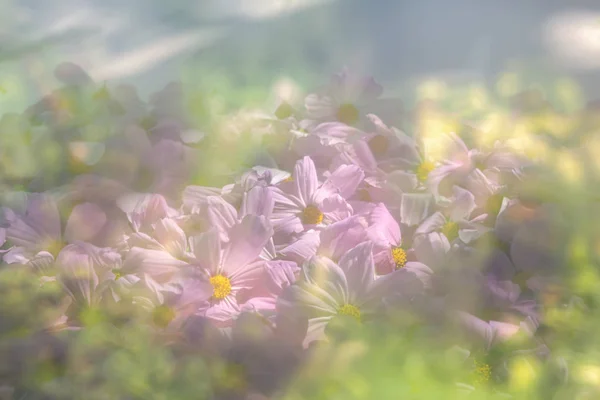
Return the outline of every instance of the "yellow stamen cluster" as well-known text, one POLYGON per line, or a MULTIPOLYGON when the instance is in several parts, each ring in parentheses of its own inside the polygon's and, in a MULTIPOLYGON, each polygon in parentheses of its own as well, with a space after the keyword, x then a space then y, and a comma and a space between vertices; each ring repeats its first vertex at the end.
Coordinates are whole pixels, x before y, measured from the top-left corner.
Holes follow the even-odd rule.
POLYGON ((359 119, 359 111, 354 105, 349 103, 345 103, 340 105, 337 111, 336 116, 337 120, 348 125, 352 125, 356 123, 359 119))
POLYGON ((289 176, 282 181, 284 182, 293 182, 294 180, 293 176, 291 175, 289 176))
POLYGON ((473 381, 476 385, 480 385, 485 384, 490 380, 492 371, 490 365, 485 363, 474 361, 475 367, 473 371, 473 381))
POLYGON ((152 320, 154 324, 158 327, 162 328, 166 328, 169 324, 175 317, 175 311, 171 308, 165 305, 161 305, 156 307, 153 311, 152 316, 152 320))
POLYGON ((359 309, 355 306, 351 304, 345 304, 338 309, 338 314, 341 315, 350 316, 354 318, 358 321, 360 322, 361 318, 361 313, 359 309))
POLYGON ((416 171, 416 175, 419 181, 423 183, 424 182, 428 179, 429 174, 435 169, 435 166, 433 162, 428 161, 424 161, 417 167, 416 171))
POLYGON ((453 221, 448 221, 442 228, 442 233, 446 236, 449 241, 451 241, 455 239, 459 236, 459 227, 457 223, 453 221))
POLYGON ((119 269, 113 269, 112 272, 115 276, 114 280, 116 281, 117 280, 124 276, 123 275, 119 269))
POLYGON ((322 223, 323 219, 323 214, 317 207, 313 205, 308 205, 302 212, 301 218, 303 223, 309 225, 318 224, 322 223))
POLYGON ((391 248, 391 252, 392 258, 396 266, 396 270, 402 268, 406 265, 407 261, 407 255, 405 251, 405 250, 398 246, 399 247, 393 247, 391 248))
POLYGON ((213 288, 213 297, 216 299, 221 300, 228 296, 231 292, 232 288, 230 280, 226 277, 222 275, 217 275, 210 277, 209 281, 213 288))
POLYGON ((57 256, 65 245, 65 243, 59 240, 51 239, 46 240, 42 245, 42 249, 48 252, 54 256, 55 257, 57 256))
POLYGON ((371 150, 375 155, 382 155, 388 150, 389 146, 389 140, 384 136, 382 135, 378 135, 374 137, 368 143, 371 150))
POLYGON ((360 201, 370 202, 374 201, 373 200, 368 190, 363 188, 364 189, 360 189, 357 194, 360 201))

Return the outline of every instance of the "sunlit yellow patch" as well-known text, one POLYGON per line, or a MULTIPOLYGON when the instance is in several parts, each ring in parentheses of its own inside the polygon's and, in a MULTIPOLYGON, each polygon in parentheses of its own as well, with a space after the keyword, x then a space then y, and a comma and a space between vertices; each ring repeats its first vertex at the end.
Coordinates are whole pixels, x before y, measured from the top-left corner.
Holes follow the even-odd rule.
POLYGON ((472 110, 476 110, 478 111, 484 109, 489 103, 489 99, 488 94, 485 88, 479 85, 472 85, 468 90, 467 98, 469 106, 472 110))
POLYGON ((355 306, 351 304, 345 304, 338 309, 338 314, 341 315, 349 316, 354 318, 358 321, 360 322, 361 318, 361 313, 358 307, 355 306))
POLYGON ((215 275, 208 280, 213 287, 213 297, 219 300, 221 300, 228 296, 231 292, 232 288, 230 280, 226 277, 222 275, 215 275))
POLYGON ((536 381, 538 376, 538 371, 539 367, 538 362, 531 357, 518 357, 510 363, 509 371, 510 369, 510 376, 509 385, 513 390, 522 391, 532 388, 536 381))
POLYGON ((520 91, 522 86, 520 77, 517 73, 511 72, 506 72, 500 76, 496 84, 496 89, 498 93, 502 96, 508 97, 512 96, 516 94, 520 91))
POLYGON ((405 251, 405 250, 400 247, 392 247, 391 250, 391 255, 397 269, 403 268, 406 265, 407 261, 407 255, 405 251))
POLYGON ((595 386, 600 387, 600 366, 591 364, 583 365, 578 367, 575 371, 574 375, 577 380, 582 383, 595 386))
POLYGON ((416 171, 416 175, 419 181, 424 183, 427 179, 429 175, 435 168, 435 166, 433 162, 428 161, 424 161, 417 167, 416 171))
POLYGON ((554 91, 558 99, 563 107, 569 112, 577 110, 581 108, 584 102, 584 98, 581 87, 572 79, 563 78, 558 80, 555 84, 554 91))
POLYGON ((453 221, 447 221, 442 228, 442 233, 446 236, 449 241, 451 241, 459 237, 459 227, 457 223, 453 221))
POLYGON ((156 307, 153 311, 152 316, 152 320, 155 325, 161 328, 167 327, 171 321, 175 318, 175 311, 171 308, 165 305, 161 305, 156 307))
POLYGON ((427 99, 432 100, 440 100, 446 96, 448 91, 447 85, 444 81, 437 79, 429 79, 422 82, 417 88, 417 94, 419 99, 423 100, 427 99))
POLYGON ((301 218, 303 223, 309 225, 318 224, 322 223, 324 215, 317 207, 313 205, 309 205, 303 210, 301 214, 301 218))
POLYGON ((581 155, 573 151, 565 150, 557 151, 556 158, 556 166, 560 174, 568 181, 572 183, 578 183, 582 181, 584 173, 584 169, 581 160, 581 155))

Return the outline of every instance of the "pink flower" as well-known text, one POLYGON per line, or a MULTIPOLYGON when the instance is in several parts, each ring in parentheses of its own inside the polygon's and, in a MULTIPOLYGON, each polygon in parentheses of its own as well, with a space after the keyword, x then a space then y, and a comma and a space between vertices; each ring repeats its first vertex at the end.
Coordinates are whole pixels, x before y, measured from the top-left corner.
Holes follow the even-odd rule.
MULTIPOLYGON (((315 256, 303 267, 301 278, 297 283, 285 290, 278 305, 279 313, 294 312, 299 309, 309 317, 309 329, 306 343, 321 336, 325 327, 331 319, 337 316, 348 316, 360 321, 366 321, 383 307, 383 300, 400 297, 409 298, 417 294, 423 287, 423 283, 414 272, 408 269, 401 269, 378 278, 375 277, 374 265, 372 251, 374 245, 370 242, 364 242, 345 254, 337 264, 328 258, 315 256)), ((423 272, 427 272, 427 268, 423 266, 423 272)))
POLYGON ((219 237, 218 232, 214 229, 192 238, 192 245, 195 258, 192 263, 211 285, 212 293, 211 299, 204 303, 201 310, 207 317, 223 323, 228 322, 241 311, 240 305, 247 301, 249 292, 258 287, 265 276, 265 261, 259 258, 261 252, 273 233, 272 229, 264 216, 247 215, 238 223, 233 226, 228 233, 229 242, 223 242, 219 237))
POLYGON ((342 165, 332 173, 323 184, 319 183, 316 169, 312 160, 307 156, 296 163, 292 177, 292 181, 273 189, 275 205, 272 217, 276 232, 280 231, 286 234, 298 233, 316 227, 321 227, 346 218, 352 214, 352 209, 345 199, 352 195, 364 177, 362 170, 355 166, 342 165))

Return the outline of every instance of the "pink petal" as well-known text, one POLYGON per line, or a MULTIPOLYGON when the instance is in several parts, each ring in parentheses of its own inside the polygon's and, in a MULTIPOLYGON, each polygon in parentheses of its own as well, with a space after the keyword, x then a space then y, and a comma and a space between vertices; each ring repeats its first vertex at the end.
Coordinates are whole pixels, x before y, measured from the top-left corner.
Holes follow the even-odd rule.
POLYGON ((437 232, 433 232, 428 234, 419 236, 415 238, 413 246, 418 260, 435 270, 444 266, 447 259, 447 254, 450 249, 450 245, 447 239, 443 234, 437 232))
POLYGON ((412 193, 404 193, 401 198, 400 221, 404 224, 411 226, 417 225, 420 223, 429 215, 432 202, 432 196, 428 194, 412 193))
POLYGON ((190 240, 191 247, 199 266, 211 272, 211 274, 216 274, 221 264, 221 243, 218 232, 216 228, 212 228, 211 230, 192 237, 190 240))
POLYGON ((458 186, 453 186, 453 194, 452 209, 450 215, 450 219, 454 221, 459 221, 465 219, 469 217, 476 207, 475 200, 475 196, 470 192, 458 186))
POLYGON ((147 249, 143 249, 135 247, 130 250, 126 256, 122 270, 127 273, 146 273, 158 282, 161 283, 168 281, 175 274, 188 264, 183 261, 177 259, 168 253, 164 251, 147 249))
POLYGON ((424 220, 415 232, 415 235, 422 235, 440 231, 446 223, 446 219, 441 212, 437 212, 432 215, 424 220))
POLYGON ((304 158, 296 163, 293 174, 294 184, 295 190, 297 195, 302 202, 307 205, 310 204, 313 195, 317 189, 319 184, 316 169, 314 163, 309 156, 305 156, 304 158))
POLYGON ((237 212, 233 206, 225 201, 223 198, 215 196, 210 196, 205 199, 204 207, 209 222, 212 226, 216 227, 221 234, 222 240, 226 240, 228 231, 237 221, 237 212))
POLYGON ((247 215, 240 223, 233 226, 229 232, 229 242, 225 249, 223 257, 223 270, 229 275, 233 275, 238 269, 242 268, 251 262, 257 259, 266 243, 273 234, 273 230, 267 220, 261 216, 247 215))
POLYGON ((401 244, 401 232, 398 223, 389 212, 387 208, 383 203, 379 203, 370 213, 368 217, 369 225, 370 225, 367 231, 370 239, 374 242, 379 244, 395 246, 401 244))
POLYGON ((324 215, 327 223, 336 222, 344 220, 352 215, 352 209, 350 205, 339 195, 333 195, 326 198, 318 206, 320 210, 324 215))
POLYGON ((355 192, 358 186, 364 178, 364 173, 360 167, 353 165, 342 165, 334 171, 323 185, 317 192, 312 200, 315 202, 321 202, 323 198, 332 194, 338 194, 345 199, 350 198, 355 192))
POLYGON ((31 194, 28 199, 26 215, 25 219, 30 226, 36 230, 39 234, 43 236, 57 239, 61 237, 61 225, 59 212, 55 200, 46 194, 31 194))
POLYGON ((338 264, 345 274, 348 285, 349 297, 349 301, 352 303, 364 296, 370 287, 374 279, 374 264, 372 252, 373 248, 372 242, 365 242, 355 247, 342 256, 338 264))
POLYGON ((303 234, 297 239, 277 252, 284 258, 292 260, 300 264, 316 254, 318 248, 321 242, 319 232, 317 231, 308 231, 303 234))
POLYGON ((318 292, 327 297, 330 302, 333 301, 339 305, 348 303, 348 283, 343 270, 338 265, 328 258, 323 257, 313 256, 303 268, 303 275, 306 282, 315 287, 319 288, 318 292))
POLYGON ((187 238, 184 232, 173 219, 165 218, 157 222, 155 226, 154 233, 155 238, 159 241, 168 252, 177 257, 183 256, 185 254, 187 247, 187 238))
POLYGON ((100 232, 107 222, 107 216, 100 206, 93 203, 83 203, 74 207, 68 220, 65 227, 64 237, 67 242, 73 242, 77 240, 85 241, 89 241, 100 232))
POLYGON ((262 215, 268 218, 271 216, 274 206, 274 199, 270 187, 256 186, 246 193, 245 192, 240 213, 241 216, 250 215, 262 215))
POLYGON ((357 245, 367 240, 366 222, 363 217, 353 216, 332 224, 321 231, 320 236, 320 246, 318 251, 319 255, 328 257, 333 260, 337 260, 345 253, 357 245))

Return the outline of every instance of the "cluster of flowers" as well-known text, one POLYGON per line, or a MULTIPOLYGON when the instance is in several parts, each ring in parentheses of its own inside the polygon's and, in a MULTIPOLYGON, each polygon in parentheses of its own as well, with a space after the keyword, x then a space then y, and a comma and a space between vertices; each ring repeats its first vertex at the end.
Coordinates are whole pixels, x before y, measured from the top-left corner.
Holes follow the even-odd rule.
MULTIPOLYGON (((383 89, 371 79, 354 76, 345 71, 333 78, 330 85, 307 97, 302 108, 282 102, 271 119, 262 120, 260 129, 264 144, 263 164, 241 172, 224 188, 189 186, 176 193, 188 177, 197 150, 190 144, 188 122, 165 91, 155 97, 151 111, 135 96, 118 102, 122 108, 116 128, 124 132, 114 149, 128 153, 122 155, 120 180, 85 171, 59 190, 26 194, 20 206, 4 207, 1 234, 3 264, 18 264, 38 275, 41 284, 58 283, 65 294, 61 316, 51 328, 81 330, 81 311, 126 302, 146 311, 148 326, 173 340, 200 342, 210 328, 234 345, 246 339, 241 326, 251 320, 265 330, 267 346, 254 345, 247 372, 257 371, 255 389, 269 395, 281 375, 289 376, 302 357, 298 352, 328 338, 328 325, 335 321, 368 324, 405 309, 420 313, 426 321, 451 321, 484 351, 521 333, 531 338, 536 354, 543 354, 544 341, 535 338, 543 306, 552 298, 561 261, 554 250, 558 248, 552 207, 521 199, 515 187, 525 179, 530 163, 500 142, 489 148, 472 148, 454 133, 439 133, 443 156, 429 157, 417 131, 410 136, 378 117, 390 112, 390 101, 379 99, 383 89), (150 193, 140 194, 129 190, 138 170, 122 166, 151 166, 150 193), (280 347, 294 349, 265 376, 265 361, 256 352, 280 347)), ((65 110, 52 101, 34 113, 50 122, 65 118, 65 110)), ((478 359, 473 361, 479 382, 488 381, 495 368, 478 359)), ((84 73, 72 65, 60 67, 63 74, 83 79, 84 73)), ((113 152, 105 165, 117 162, 113 152)))

